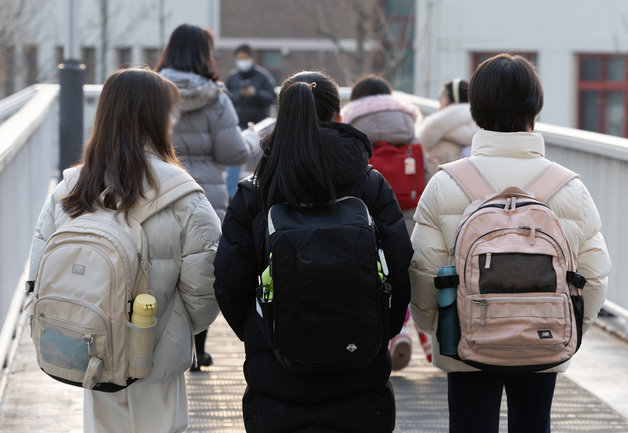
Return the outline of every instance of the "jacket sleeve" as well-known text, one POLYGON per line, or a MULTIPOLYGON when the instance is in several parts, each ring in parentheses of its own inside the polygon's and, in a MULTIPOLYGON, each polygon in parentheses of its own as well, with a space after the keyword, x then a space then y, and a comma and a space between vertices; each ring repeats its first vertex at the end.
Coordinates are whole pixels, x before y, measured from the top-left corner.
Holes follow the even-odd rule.
POLYGON ((414 253, 410 267, 410 276, 412 293, 410 310, 414 321, 423 331, 434 334, 436 330, 437 312, 437 291, 434 286, 433 279, 437 274, 439 268, 448 264, 449 254, 440 226, 439 219, 438 199, 440 192, 439 178, 443 174, 437 174, 428 184, 421 197, 414 216, 416 224, 411 238, 414 253))
POLYGON ((203 194, 199 193, 195 198, 192 210, 188 214, 187 221, 183 221, 182 246, 182 258, 178 289, 190 317, 193 333, 195 334, 204 330, 214 321, 219 312, 213 288, 214 278, 214 260, 220 236, 220 222, 215 212, 203 194))
POLYGON ((54 216, 54 210, 55 206, 54 199, 54 194, 48 198, 41 211, 36 224, 34 237, 31 245, 31 249, 29 273, 29 280, 33 281, 35 279, 42 252, 46 242, 55 231, 54 216))
POLYGON ((388 281, 392 288, 392 299, 390 323, 390 339, 401 331, 410 299, 410 284, 408 270, 412 254, 412 248, 403 216, 393 191, 387 181, 378 172, 371 170, 367 175, 369 182, 367 191, 377 191, 374 201, 365 200, 374 218, 380 240, 389 269, 388 281))
POLYGON ((603 305, 606 297, 606 291, 608 283, 608 277, 611 267, 611 262, 604 238, 600 231, 601 225, 600 217, 592 198, 584 185, 582 185, 582 209, 583 223, 582 240, 577 251, 576 265, 578 273, 585 277, 587 281, 581 293, 584 299, 584 316, 583 331, 585 332, 591 327, 603 305))
POLYGON ((243 188, 238 188, 228 208, 223 224, 223 235, 220 241, 215 262, 216 272, 216 280, 214 285, 217 299, 224 317, 238 337, 243 341, 245 337, 245 325, 247 314, 253 305, 255 297, 255 289, 258 283, 258 272, 251 217, 245 204, 243 188))
POLYGON ((31 251, 29 269, 29 280, 35 280, 37 270, 45 244, 60 225, 69 218, 67 214, 58 211, 59 202, 59 198, 66 195, 68 193, 65 181, 61 181, 55 188, 53 192, 47 200, 42 209, 36 223, 34 236, 31 246, 31 251))
POLYGON ((213 147, 213 155, 216 162, 220 164, 229 165, 240 165, 246 162, 259 146, 259 138, 248 137, 245 139, 238 125, 238 117, 235 111, 233 104, 227 95, 223 94, 220 95, 219 100, 210 108, 211 112, 209 113, 210 131, 213 147))

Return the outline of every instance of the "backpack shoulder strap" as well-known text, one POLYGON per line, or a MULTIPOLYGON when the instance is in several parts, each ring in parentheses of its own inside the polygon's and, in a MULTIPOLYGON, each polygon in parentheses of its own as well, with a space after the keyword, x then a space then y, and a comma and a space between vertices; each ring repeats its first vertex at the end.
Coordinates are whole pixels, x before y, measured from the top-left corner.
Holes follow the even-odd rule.
POLYGON ((572 180, 579 177, 578 174, 566 168, 559 164, 553 162, 547 167, 523 189, 523 190, 533 193, 539 201, 546 203, 563 187, 572 180))
POLYGON ((494 193, 495 191, 473 163, 468 158, 464 158, 440 166, 439 169, 441 169, 448 173, 460 187, 467 196, 473 201, 477 200, 481 196, 494 193))
POLYGON ((135 220, 141 224, 149 218, 179 199, 189 194, 196 192, 203 192, 203 190, 193 178, 187 173, 183 172, 167 180, 161 184, 158 190, 152 189, 146 193, 146 197, 139 200, 132 209, 130 214, 135 220))

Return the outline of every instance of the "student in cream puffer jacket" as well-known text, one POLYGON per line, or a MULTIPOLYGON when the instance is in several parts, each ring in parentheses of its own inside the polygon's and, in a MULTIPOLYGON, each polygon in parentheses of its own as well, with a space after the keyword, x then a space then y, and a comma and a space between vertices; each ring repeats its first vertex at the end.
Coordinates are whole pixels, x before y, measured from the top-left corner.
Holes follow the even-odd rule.
MULTIPOLYGON (((481 129, 473 138, 470 160, 494 190, 499 191, 511 186, 523 188, 552 163, 544 157, 545 151, 543 137, 532 131, 543 102, 543 95, 540 81, 532 65, 521 57, 502 54, 488 60, 478 67, 471 80, 470 89, 471 114, 481 129)), ((548 371, 536 373, 504 374, 481 372, 460 361, 440 355, 438 341, 434 338, 434 364, 448 373, 448 395, 451 433, 499 432, 500 404, 504 387, 508 401, 509 432, 550 432, 550 412, 557 372, 567 370, 568 361, 548 371)), ((416 224, 412 237, 414 252, 410 270, 412 290, 411 311, 414 321, 424 330, 435 336, 437 328, 437 291, 434 286, 434 279, 440 267, 454 264, 454 252, 457 228, 470 201, 452 177, 442 169, 432 177, 421 198, 414 217, 416 224)), ((569 242, 577 271, 588 280, 581 293, 584 298, 584 331, 590 328, 604 302, 608 276, 611 264, 605 242, 600 230, 600 217, 591 196, 582 182, 575 178, 562 187, 547 203, 557 216, 569 242)))
MULTIPOLYGON (((111 432, 183 432, 189 423, 184 373, 191 365, 193 357, 193 335, 208 328, 220 312, 213 291, 214 276, 213 263, 221 233, 219 220, 203 192, 196 191, 182 197, 146 220, 142 225, 147 243, 146 262, 149 288, 157 300, 157 321, 168 320, 154 350, 152 369, 148 376, 119 391, 112 393, 84 389, 84 432, 111 432)), ((93 133, 85 149, 81 165, 65 171, 71 180, 65 179, 59 183, 41 212, 36 227, 31 254, 30 279, 34 280, 45 242, 69 219, 105 206, 125 213, 136 204, 141 191, 146 192, 185 172, 176 162, 175 154, 168 138, 168 118, 176 100, 177 88, 155 72, 139 69, 118 70, 106 80, 98 105, 93 133), (102 185, 107 185, 111 192, 101 199, 102 185)))
POLYGON ((439 94, 439 100, 440 106, 439 110, 426 117, 417 130, 417 134, 426 154, 428 177, 435 174, 439 165, 447 163, 469 155, 468 151, 471 144, 472 137, 479 129, 471 117, 468 101, 468 82, 460 79, 455 79, 444 84, 439 94))

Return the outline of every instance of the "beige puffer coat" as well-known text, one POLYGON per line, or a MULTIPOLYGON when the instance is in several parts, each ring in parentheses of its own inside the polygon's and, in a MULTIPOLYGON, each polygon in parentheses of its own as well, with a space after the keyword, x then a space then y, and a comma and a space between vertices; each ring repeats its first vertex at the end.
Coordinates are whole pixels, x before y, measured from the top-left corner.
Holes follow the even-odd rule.
MULTIPOLYGON (((434 342, 434 365, 446 371, 474 371, 472 367, 448 357, 440 355, 435 335, 437 324, 437 294, 433 279, 441 266, 454 265, 454 251, 456 231, 464 210, 471 202, 461 189, 445 171, 439 171, 432 177, 421 198, 414 217, 417 224, 412 235, 414 254, 410 269, 412 292, 411 311, 413 319, 421 329, 431 334, 434 342)), ((589 329, 603 304, 611 265, 606 245, 600 230, 600 217, 591 196, 582 182, 575 178, 559 191, 548 203, 559 219, 571 246, 578 272, 586 278, 587 282, 582 292, 584 299, 584 330, 589 329)), ((500 133, 482 130, 473 137, 471 160, 495 190, 499 191, 509 186, 524 187, 552 162, 544 158, 544 141, 539 133, 500 133)), ((569 363, 563 363, 551 371, 565 371, 569 363)))
POLYGON ((470 145, 473 135, 480 129, 473 120, 467 103, 449 105, 426 117, 417 130, 417 135, 423 147, 426 157, 429 176, 435 175, 439 165, 459 159, 463 148, 470 145))
MULTIPOLYGON (((142 380, 143 384, 165 382, 181 374, 191 366, 192 360, 193 335, 207 328, 215 319, 219 312, 213 289, 214 277, 213 262, 221 233, 219 219, 203 193, 196 192, 179 199, 173 204, 148 219, 142 225, 148 241, 148 272, 149 288, 156 296, 158 308, 157 313, 159 321, 168 304, 174 302, 174 307, 163 333, 154 351, 153 367, 149 376, 142 380)), ((37 222, 31 253, 30 280, 34 279, 45 242, 69 217, 61 208, 61 199, 70 192, 63 180, 56 188, 41 212, 37 222)), ((181 173, 181 169, 150 154, 150 161, 160 183, 181 173)))

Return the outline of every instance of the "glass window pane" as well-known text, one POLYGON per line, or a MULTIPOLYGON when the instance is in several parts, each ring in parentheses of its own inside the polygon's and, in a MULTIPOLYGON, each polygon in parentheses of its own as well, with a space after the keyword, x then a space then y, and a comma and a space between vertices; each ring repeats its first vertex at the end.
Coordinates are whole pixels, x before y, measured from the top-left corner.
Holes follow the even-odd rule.
POLYGON ((132 64, 132 49, 129 47, 119 47, 116 49, 117 57, 117 62, 118 68, 129 68, 132 64))
POLYGON ((625 62, 624 58, 620 57, 609 57, 606 62, 607 76, 607 80, 614 81, 624 81, 625 74, 624 73, 624 68, 625 62))
POLYGON ((261 63, 264 67, 269 68, 282 68, 283 58, 281 52, 277 51, 265 51, 261 53, 261 63))
POLYGON ((623 136, 624 128, 624 97, 623 92, 614 91, 612 92, 607 92, 606 97, 605 112, 606 116, 605 123, 605 133, 608 134, 618 136, 623 136))
POLYGON ((33 45, 29 45, 24 47, 24 65, 26 69, 26 85, 36 84, 37 81, 38 73, 38 47, 33 45))
POLYGON ((96 51, 95 47, 82 47, 82 61, 86 68, 84 75, 84 84, 96 84, 96 51))
POLYGON ((580 94, 580 128, 586 130, 598 132, 599 128, 600 96, 598 91, 582 91, 580 94))
POLYGON ((601 75, 600 71, 601 67, 601 59, 593 57, 584 57, 580 59, 580 79, 584 81, 597 81, 601 80, 601 75))
POLYGON ((387 0, 386 3, 387 16, 394 15, 408 16, 414 14, 414 8, 415 0, 387 0))

